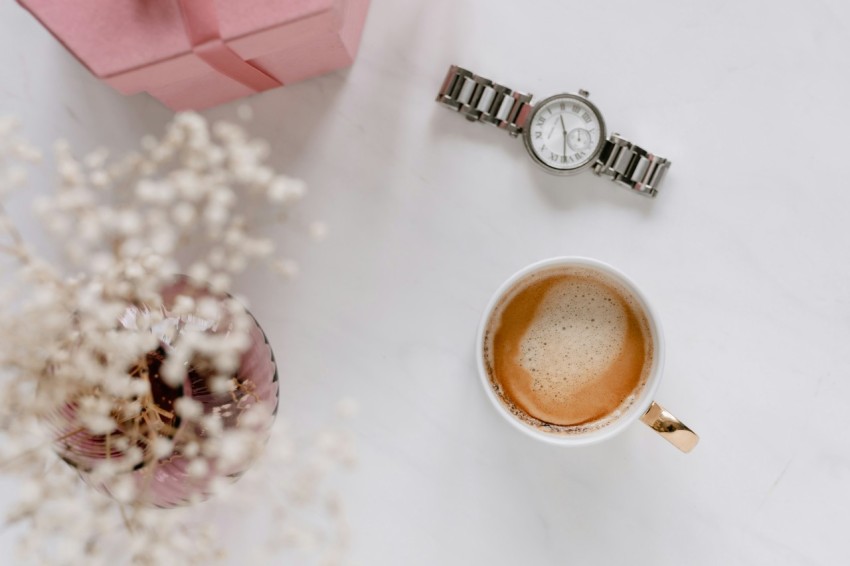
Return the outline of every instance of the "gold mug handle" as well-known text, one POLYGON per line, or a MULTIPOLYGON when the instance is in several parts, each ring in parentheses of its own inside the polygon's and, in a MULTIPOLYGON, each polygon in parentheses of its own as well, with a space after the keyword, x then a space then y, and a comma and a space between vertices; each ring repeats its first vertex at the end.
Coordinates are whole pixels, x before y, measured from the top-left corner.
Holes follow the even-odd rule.
POLYGON ((683 452, 690 452, 697 444, 700 438, 691 429, 657 403, 653 401, 648 409, 640 419, 644 423, 657 432, 665 439, 683 452))

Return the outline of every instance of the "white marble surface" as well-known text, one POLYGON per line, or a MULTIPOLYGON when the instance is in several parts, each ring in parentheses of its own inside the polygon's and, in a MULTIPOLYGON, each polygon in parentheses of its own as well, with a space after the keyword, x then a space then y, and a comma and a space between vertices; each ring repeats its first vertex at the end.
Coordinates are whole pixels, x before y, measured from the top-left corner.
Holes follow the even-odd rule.
MULTIPOLYGON (((850 4, 839 0, 759 2, 590 1, 374 0, 358 61, 351 70, 253 97, 256 131, 274 142, 276 165, 310 182, 303 216, 325 219, 332 231, 321 246, 296 237, 283 244, 302 264, 302 276, 287 287, 257 277, 245 286, 279 354, 283 378, 283 410, 296 421, 317 422, 346 394, 358 398, 363 409, 355 425, 361 465, 343 482, 352 529, 351 563, 367 565, 574 564, 850 564, 850 435, 850 383, 847 360, 850 349, 850 197, 846 133, 850 124, 850 4), (505 424, 481 392, 473 360, 473 337, 478 318, 491 292, 514 270, 543 257, 568 254, 602 258, 632 275, 654 302, 667 333, 667 373, 657 397, 701 434, 702 442, 691 455, 682 455, 638 423, 611 442, 583 449, 563 449, 536 443, 505 424), (533 165, 519 143, 496 129, 466 122, 432 102, 446 68, 453 61, 539 95, 586 87, 613 129, 673 159, 662 196, 651 202, 590 174, 572 178, 550 177, 533 165)), ((6 0, 0 3, 0 111, 19 113, 31 138, 43 143, 64 135, 85 149, 102 143, 124 147, 166 123, 170 112, 143 95, 124 99, 94 79, 21 9, 6 0)), ((208 113, 216 117, 236 114, 232 104, 208 113)))

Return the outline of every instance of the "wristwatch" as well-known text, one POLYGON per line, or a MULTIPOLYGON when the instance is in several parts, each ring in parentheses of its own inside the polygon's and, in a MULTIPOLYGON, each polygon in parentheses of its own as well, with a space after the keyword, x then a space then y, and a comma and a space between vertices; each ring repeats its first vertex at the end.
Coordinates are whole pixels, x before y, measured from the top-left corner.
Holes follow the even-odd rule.
POLYGON ((534 161, 548 172, 557 175, 571 175, 589 169, 600 176, 606 177, 642 195, 655 197, 665 173, 671 164, 669 160, 649 152, 615 133, 608 137, 601 112, 588 98, 589 92, 580 89, 577 94, 567 93, 554 95, 532 104, 532 95, 516 91, 453 64, 449 69, 436 100, 446 106, 463 114, 471 121, 487 122, 507 131, 513 138, 522 135, 526 148, 534 161))

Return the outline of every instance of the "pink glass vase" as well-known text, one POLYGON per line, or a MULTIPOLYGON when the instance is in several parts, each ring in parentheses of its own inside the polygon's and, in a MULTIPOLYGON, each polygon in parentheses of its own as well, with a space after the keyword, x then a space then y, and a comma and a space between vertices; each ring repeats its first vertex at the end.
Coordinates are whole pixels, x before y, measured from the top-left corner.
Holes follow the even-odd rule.
MULTIPOLYGON (((253 464, 252 458, 226 468, 219 465, 216 458, 188 454, 191 447, 181 440, 182 431, 191 426, 193 440, 202 443, 210 434, 197 422, 183 422, 175 412, 175 402, 184 396, 200 403, 204 415, 218 414, 224 431, 236 427, 240 417, 250 409, 252 413, 250 432, 253 440, 267 441, 277 411, 279 396, 278 374, 273 352, 266 336, 254 317, 248 313, 253 323, 249 332, 249 345, 240 358, 238 369, 232 377, 236 386, 233 391, 214 393, 210 387, 210 376, 190 368, 181 387, 170 387, 159 375, 160 367, 167 357, 170 347, 168 340, 160 335, 160 346, 148 355, 145 365, 153 401, 165 416, 161 421, 172 433, 173 450, 166 457, 146 458, 130 471, 135 485, 136 501, 162 508, 168 508, 204 500, 212 494, 215 481, 220 478, 237 479, 253 464), (190 473, 190 462, 199 458, 205 461, 208 471, 200 475, 190 473)), ((96 435, 86 431, 79 432, 76 403, 70 402, 62 406, 50 423, 56 441, 55 446, 61 458, 76 469, 87 483, 108 494, 114 495, 114 482, 98 480, 92 471, 107 459, 119 463, 128 454, 120 442, 121 434, 96 435)), ((177 296, 189 296, 196 300, 211 297, 224 301, 224 296, 217 297, 203 287, 183 276, 163 290, 163 310, 167 322, 186 320, 171 311, 177 296)), ((131 306, 122 318, 122 324, 126 326, 145 309, 131 306)), ((204 332, 228 332, 228 326, 217 321, 207 321, 210 329, 204 332)), ((193 322, 197 326, 198 318, 194 317, 193 322)))

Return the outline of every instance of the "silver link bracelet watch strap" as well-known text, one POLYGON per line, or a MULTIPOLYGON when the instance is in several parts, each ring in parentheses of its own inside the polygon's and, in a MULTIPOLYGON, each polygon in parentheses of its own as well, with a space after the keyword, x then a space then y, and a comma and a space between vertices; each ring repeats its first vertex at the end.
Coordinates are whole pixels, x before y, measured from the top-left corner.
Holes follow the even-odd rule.
POLYGON ((657 188, 670 165, 670 160, 651 153, 614 133, 605 141, 601 151, 593 166, 593 172, 600 176, 607 177, 645 196, 653 197, 657 196, 657 188))
POLYGON ((471 121, 484 121, 507 131, 514 137, 520 134, 531 110, 530 101, 533 95, 514 91, 509 88, 474 74, 468 70, 452 65, 447 74, 436 100, 442 104, 463 114, 471 121))
MULTIPOLYGON (((515 137, 521 134, 533 107, 531 103, 532 95, 516 91, 452 64, 443 82, 436 101, 463 114, 471 121, 484 121, 506 130, 515 137)), ((619 183, 642 195, 653 197, 657 195, 658 187, 671 163, 668 159, 653 154, 614 133, 605 141, 601 151, 592 167, 594 173, 619 183)))

